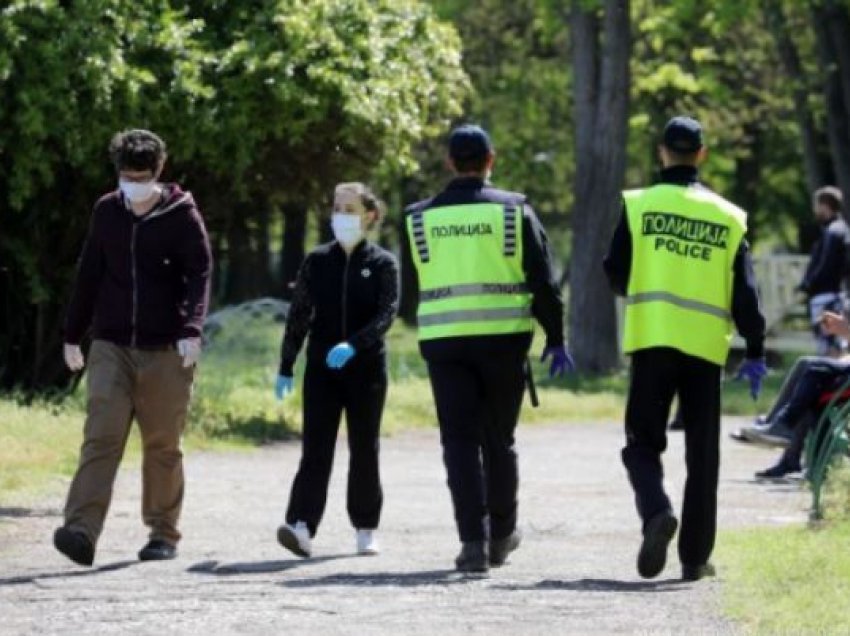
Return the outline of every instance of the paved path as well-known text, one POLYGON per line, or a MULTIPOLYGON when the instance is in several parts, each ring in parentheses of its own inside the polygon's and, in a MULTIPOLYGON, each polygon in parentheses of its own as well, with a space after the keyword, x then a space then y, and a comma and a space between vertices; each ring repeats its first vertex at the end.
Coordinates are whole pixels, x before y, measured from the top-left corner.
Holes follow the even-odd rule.
MULTIPOLYGON (((383 468, 386 496, 381 557, 353 556, 353 535, 344 513, 344 449, 340 447, 326 518, 309 561, 294 560, 276 544, 275 533, 298 457, 297 444, 283 444, 244 453, 198 453, 187 458, 188 484, 180 559, 165 563, 137 563, 133 557, 146 538, 139 519, 139 481, 136 469, 122 471, 94 569, 77 568, 52 550, 50 532, 60 521, 61 495, 30 509, 1 509, 4 540, 0 549, 0 633, 79 634, 387 634, 654 634, 735 633, 736 629, 719 615, 721 578, 689 585, 678 582, 679 568, 673 548, 667 570, 655 581, 640 581, 633 568, 640 532, 620 460, 621 428, 611 423, 522 428, 519 435, 522 468, 521 519, 526 541, 507 566, 483 578, 465 578, 450 571, 457 546, 435 431, 407 433, 383 441, 383 468)), ((724 437, 720 526, 761 525, 803 520, 806 497, 796 485, 755 484, 749 476, 773 457, 773 453, 733 443, 724 437)), ((681 492, 683 446, 680 434, 671 434, 667 477, 676 496, 681 492)))

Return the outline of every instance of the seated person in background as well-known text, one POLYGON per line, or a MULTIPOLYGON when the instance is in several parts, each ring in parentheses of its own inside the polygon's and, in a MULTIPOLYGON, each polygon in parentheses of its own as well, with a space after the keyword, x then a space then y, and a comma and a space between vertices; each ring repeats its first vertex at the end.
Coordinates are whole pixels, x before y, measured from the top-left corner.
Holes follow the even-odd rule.
MULTIPOLYGON (((810 369, 815 368, 833 367, 837 369, 845 366, 834 359, 822 356, 804 356, 797 359, 786 375, 778 393, 768 413, 757 417, 752 425, 739 428, 733 431, 730 436, 737 441, 750 442, 773 446, 788 447, 793 437, 793 430, 799 422, 785 414, 785 408, 794 394, 800 381, 810 369), (783 412, 783 418, 777 417, 783 412)), ((850 365, 850 356, 846 360, 850 365)))
MULTIPOLYGON (((743 431, 745 438, 786 446, 778 462, 766 470, 757 472, 756 478, 777 478, 802 470, 801 459, 806 436, 819 420, 822 396, 826 393, 837 389, 850 378, 850 357, 839 360, 820 357, 806 357, 798 360, 785 382, 773 410, 768 415, 763 425, 758 424, 743 431)), ((850 325, 844 316, 827 311, 822 318, 822 326, 825 333, 845 339, 850 335, 850 325)))

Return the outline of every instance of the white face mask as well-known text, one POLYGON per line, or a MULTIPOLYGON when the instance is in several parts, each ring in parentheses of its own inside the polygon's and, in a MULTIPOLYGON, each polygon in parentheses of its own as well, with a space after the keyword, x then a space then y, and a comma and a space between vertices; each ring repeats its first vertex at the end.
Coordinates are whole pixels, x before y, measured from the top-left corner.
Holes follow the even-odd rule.
POLYGON ((333 233, 336 239, 343 247, 350 248, 357 244, 363 238, 364 233, 360 216, 354 214, 332 213, 331 224, 333 233))
POLYGON ((155 180, 144 182, 133 182, 119 179, 119 187, 125 197, 132 203, 138 203, 146 201, 153 197, 158 189, 158 186, 155 180))

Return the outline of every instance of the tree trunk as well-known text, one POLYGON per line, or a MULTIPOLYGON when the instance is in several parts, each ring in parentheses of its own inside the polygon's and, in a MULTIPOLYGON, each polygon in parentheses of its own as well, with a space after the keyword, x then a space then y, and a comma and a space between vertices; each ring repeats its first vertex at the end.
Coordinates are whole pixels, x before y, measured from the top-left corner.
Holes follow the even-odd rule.
MULTIPOLYGON (((846 200, 850 201, 850 124, 848 124, 848 111, 839 67, 838 50, 833 38, 833 32, 828 22, 832 18, 822 6, 812 6, 812 16, 821 66, 825 71, 824 88, 827 116, 827 126, 829 143, 837 184, 846 200)), ((845 216, 849 213, 845 206, 845 216)))
POLYGON ((225 303, 234 303, 246 300, 254 296, 253 283, 254 277, 252 252, 250 242, 250 234, 246 223, 247 211, 240 205, 236 210, 227 231, 227 269, 224 296, 225 303))
POLYGON ((335 240, 331 225, 331 218, 330 214, 320 213, 318 214, 319 234, 319 243, 327 243, 335 240))
POLYGON ((584 8, 581 0, 572 2, 571 21, 575 89, 576 167, 575 202, 572 218, 573 237, 570 270, 569 332, 571 349, 579 369, 592 372, 605 372, 617 367, 619 360, 615 303, 602 268, 602 260, 621 209, 621 192, 625 171, 629 86, 630 27, 628 0, 605 0, 602 25, 592 9, 584 8))
MULTIPOLYGON (((417 283, 415 269, 412 260, 408 262, 402 253, 400 256, 400 285, 399 316, 406 325, 415 326, 417 320, 418 298, 416 292, 417 283)), ((418 189, 418 185, 416 181, 410 178, 403 178, 399 184, 398 209, 403 210, 405 204, 418 200, 422 194, 418 189)), ((398 239, 400 246, 403 241, 407 241, 406 215, 402 211, 397 224, 398 239)))
POLYGON ((732 200, 748 212, 748 240, 754 244, 758 237, 761 219, 755 213, 759 208, 759 193, 762 187, 760 181, 764 149, 763 134, 758 125, 750 123, 744 127, 744 138, 749 140, 748 145, 750 151, 748 155, 736 159, 733 185, 732 190, 732 200))
POLYGON ((826 171, 821 153, 820 135, 815 123, 809 103, 810 88, 800 58, 798 48, 790 35, 787 20, 781 3, 774 0, 763 0, 762 6, 768 28, 773 35, 785 73, 793 85, 793 101, 800 130, 806 181, 810 194, 826 183, 826 171))
POLYGON ((210 232, 211 249, 213 261, 213 269, 211 283, 211 303, 216 306, 224 300, 226 277, 227 279, 226 266, 226 249, 224 245, 224 233, 220 232, 210 232))
POLYGON ((254 283, 257 295, 264 296, 272 294, 274 290, 271 278, 271 254, 269 232, 270 218, 268 201, 263 201, 260 208, 255 211, 256 225, 253 229, 254 241, 255 276, 254 283))
POLYGON ((833 0, 826 0, 824 7, 825 22, 834 48, 835 61, 844 103, 847 110, 850 105, 850 17, 846 6, 833 0))
POLYGON ((296 203, 286 203, 282 210, 284 221, 284 228, 282 240, 281 273, 282 285, 279 290, 279 295, 285 300, 291 300, 298 271, 305 257, 305 242, 307 223, 307 211, 304 205, 296 203))

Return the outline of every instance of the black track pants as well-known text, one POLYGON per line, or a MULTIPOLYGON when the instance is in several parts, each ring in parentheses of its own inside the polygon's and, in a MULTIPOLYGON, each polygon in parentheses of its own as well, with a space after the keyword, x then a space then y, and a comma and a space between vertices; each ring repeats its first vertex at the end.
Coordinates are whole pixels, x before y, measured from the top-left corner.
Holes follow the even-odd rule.
POLYGON ((387 389, 387 378, 384 356, 359 360, 355 357, 343 370, 328 369, 322 361, 309 361, 304 377, 302 458, 292 488, 286 516, 287 523, 292 524, 300 520, 306 522, 312 534, 316 533, 324 512, 337 435, 342 413, 346 414, 350 458, 348 475, 347 508, 352 525, 359 529, 375 529, 379 523, 383 500, 379 469, 379 439, 380 425, 387 389))

